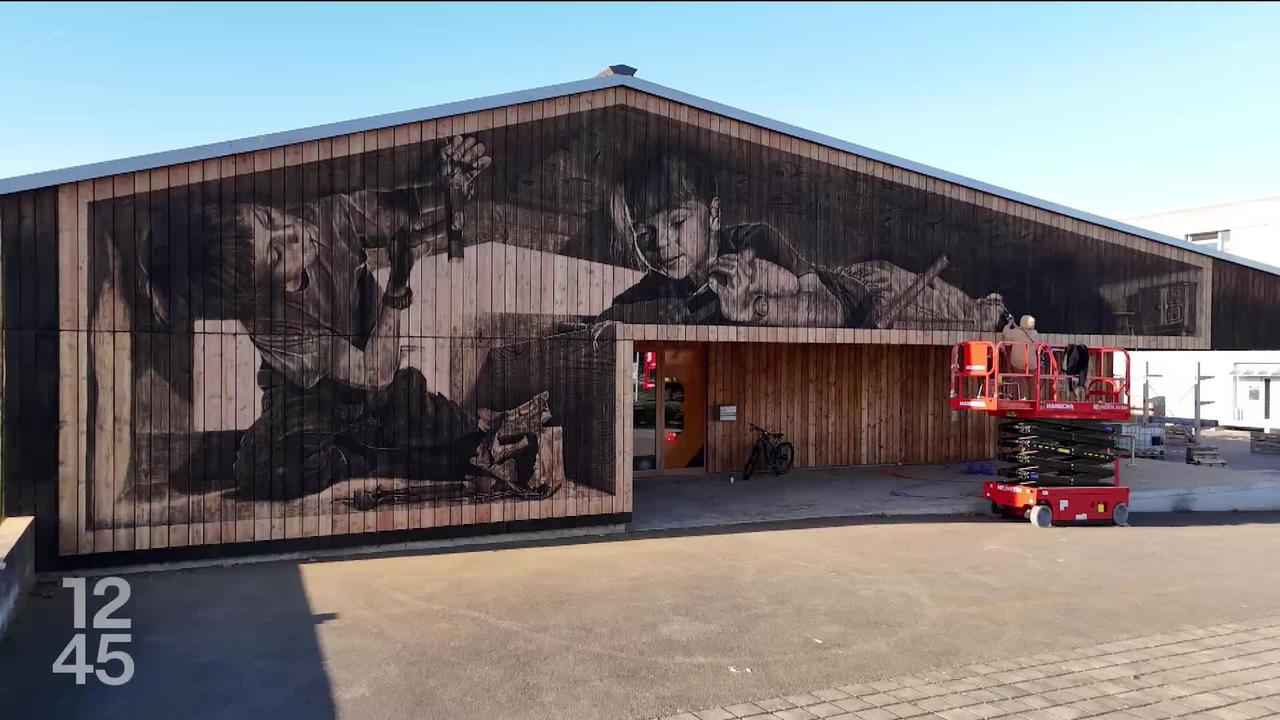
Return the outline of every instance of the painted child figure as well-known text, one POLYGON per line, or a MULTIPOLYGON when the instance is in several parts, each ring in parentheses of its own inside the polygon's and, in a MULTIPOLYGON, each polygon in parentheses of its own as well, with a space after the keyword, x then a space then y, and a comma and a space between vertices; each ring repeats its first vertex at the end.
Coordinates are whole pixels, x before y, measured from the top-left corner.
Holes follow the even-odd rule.
POLYGON ((807 261, 781 233, 764 222, 722 225, 722 211, 712 168, 701 158, 667 152, 641 158, 629 168, 621 192, 615 195, 612 211, 621 235, 632 238, 636 253, 648 271, 636 284, 619 294, 600 319, 639 323, 743 324, 788 327, 845 327, 854 328, 955 326, 983 330, 998 330, 1004 315, 1002 298, 994 294, 976 301, 954 286, 936 278, 919 284, 918 275, 885 261, 860 262, 841 267, 828 267, 807 261), (891 318, 884 316, 883 308, 910 292, 904 307, 891 318))
MULTIPOLYGON (((418 369, 400 366, 400 325, 402 316, 415 300, 408 284, 415 255, 436 252, 446 246, 442 202, 431 202, 436 187, 332 195, 290 209, 245 205, 236 207, 240 262, 231 264, 242 274, 251 271, 252 298, 237 314, 262 358, 257 382, 263 392, 262 411, 240 442, 234 468, 240 492, 269 492, 272 499, 287 499, 314 493, 347 478, 376 476, 455 482, 470 478, 477 489, 515 481, 514 456, 531 448, 530 440, 550 417, 545 392, 509 412, 481 411, 477 417, 430 387, 418 369), (372 256, 381 255, 390 266, 385 289, 372 271, 372 256), (251 264, 242 254, 252 248, 251 264)), ((490 162, 483 145, 472 139, 453 138, 441 151, 441 185, 470 193, 474 179, 490 162)))

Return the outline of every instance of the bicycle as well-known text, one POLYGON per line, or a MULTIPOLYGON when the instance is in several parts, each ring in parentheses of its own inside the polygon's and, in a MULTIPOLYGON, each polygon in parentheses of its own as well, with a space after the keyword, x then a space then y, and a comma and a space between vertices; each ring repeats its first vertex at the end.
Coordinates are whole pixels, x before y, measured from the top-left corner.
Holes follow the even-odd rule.
POLYGON ((783 434, 779 432, 771 432, 750 422, 750 427, 761 435, 753 445, 743 473, 743 480, 749 479, 762 459, 775 476, 783 474, 790 470, 793 464, 795 452, 794 447, 790 442, 782 441, 783 434))

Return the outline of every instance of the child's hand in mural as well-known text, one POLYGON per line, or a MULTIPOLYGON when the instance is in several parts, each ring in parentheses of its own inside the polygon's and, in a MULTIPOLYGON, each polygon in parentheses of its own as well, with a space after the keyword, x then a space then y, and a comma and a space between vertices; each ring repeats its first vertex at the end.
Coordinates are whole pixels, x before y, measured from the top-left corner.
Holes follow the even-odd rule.
POLYGON ((473 193, 475 179, 492 163, 492 158, 487 155, 485 145, 472 137, 455 136, 444 145, 440 152, 442 163, 442 175, 449 192, 459 192, 465 199, 473 193))
POLYGON ((761 322, 769 315, 770 297, 781 297, 797 295, 801 292, 800 281, 796 275, 780 265, 757 257, 754 249, 748 248, 739 253, 719 255, 712 265, 708 286, 718 295, 722 315, 734 322, 761 322))

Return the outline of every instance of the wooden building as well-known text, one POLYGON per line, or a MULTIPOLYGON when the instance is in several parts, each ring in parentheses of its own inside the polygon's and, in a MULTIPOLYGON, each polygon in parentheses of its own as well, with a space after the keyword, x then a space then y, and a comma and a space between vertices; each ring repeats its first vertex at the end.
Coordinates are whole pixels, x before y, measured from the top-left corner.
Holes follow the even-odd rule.
POLYGON ((946 407, 949 348, 955 341, 998 333, 1008 315, 1032 314, 1048 341, 1163 349, 1280 348, 1277 271, 723 106, 615 70, 597 78, 495 97, 0 181, 0 260, 3 264, 3 515, 36 515, 41 567, 55 568, 617 522, 630 518, 632 479, 640 473, 719 472, 740 467, 752 440, 749 421, 781 430, 795 443, 798 466, 944 462, 991 455, 993 426, 982 417, 951 414, 946 407))

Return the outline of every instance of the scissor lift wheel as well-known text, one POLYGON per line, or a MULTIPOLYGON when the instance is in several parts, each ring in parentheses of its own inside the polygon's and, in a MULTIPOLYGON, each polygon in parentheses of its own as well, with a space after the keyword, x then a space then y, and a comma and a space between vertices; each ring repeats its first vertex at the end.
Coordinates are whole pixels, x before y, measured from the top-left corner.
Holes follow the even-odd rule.
POLYGON ((1116 503, 1112 509, 1112 517, 1113 523, 1117 526, 1128 526, 1129 510, 1126 503, 1116 503))
POLYGON ((1047 528, 1052 526, 1052 510, 1049 506, 1043 505, 1038 505, 1030 509, 1028 514, 1028 518, 1033 526, 1040 528, 1047 528))

